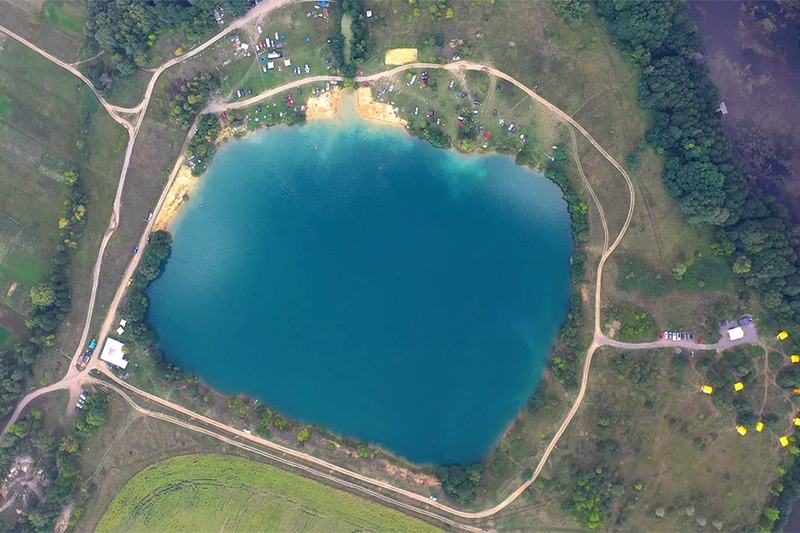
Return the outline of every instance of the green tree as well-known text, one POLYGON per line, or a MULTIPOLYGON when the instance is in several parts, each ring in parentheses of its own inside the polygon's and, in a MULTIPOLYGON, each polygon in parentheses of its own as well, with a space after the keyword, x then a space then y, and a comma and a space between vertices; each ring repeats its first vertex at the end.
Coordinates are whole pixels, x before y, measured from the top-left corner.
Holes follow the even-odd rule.
POLYGON ((566 19, 572 25, 575 27, 581 26, 584 17, 589 13, 589 3, 585 0, 554 0, 553 5, 554 9, 558 15, 566 19))
POLYGON ((51 286, 47 284, 40 284, 30 288, 30 294, 33 305, 44 308, 52 306, 55 302, 56 298, 55 292, 51 286))
POLYGON ((741 255, 735 261, 732 268, 734 273, 738 275, 743 275, 749 273, 752 269, 752 262, 747 256, 741 255))

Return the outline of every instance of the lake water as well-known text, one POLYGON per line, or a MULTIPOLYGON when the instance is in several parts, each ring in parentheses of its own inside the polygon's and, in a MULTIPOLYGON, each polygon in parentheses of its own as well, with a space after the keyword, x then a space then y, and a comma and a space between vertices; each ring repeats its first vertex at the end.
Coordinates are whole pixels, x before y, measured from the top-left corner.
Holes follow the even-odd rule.
POLYGON ((508 157, 467 157, 436 149, 395 129, 354 120, 314 122, 302 127, 272 129, 223 146, 181 216, 172 225, 174 248, 160 278, 151 285, 149 318, 169 359, 223 393, 242 393, 255 397, 293 419, 324 425, 335 432, 371 442, 417 463, 472 462, 488 453, 536 388, 548 355, 568 308, 571 238, 569 217, 559 189, 545 178, 516 165, 508 157))

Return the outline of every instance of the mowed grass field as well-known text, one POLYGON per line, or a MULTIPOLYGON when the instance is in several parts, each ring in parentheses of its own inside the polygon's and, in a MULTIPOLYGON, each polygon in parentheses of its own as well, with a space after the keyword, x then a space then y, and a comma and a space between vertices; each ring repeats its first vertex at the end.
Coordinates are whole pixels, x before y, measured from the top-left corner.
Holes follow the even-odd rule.
POLYGON ((348 493, 273 467, 238 457, 214 454, 180 456, 151 465, 129 481, 111 503, 96 528, 95 532, 132 531, 142 532, 213 531, 397 531, 438 531, 431 525, 348 493))

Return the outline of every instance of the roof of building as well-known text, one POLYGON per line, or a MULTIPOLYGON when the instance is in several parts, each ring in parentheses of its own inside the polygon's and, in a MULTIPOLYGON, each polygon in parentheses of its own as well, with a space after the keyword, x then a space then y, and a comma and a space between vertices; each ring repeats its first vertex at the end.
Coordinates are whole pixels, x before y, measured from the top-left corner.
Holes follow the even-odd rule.
POLYGON ((744 336, 744 330, 740 327, 736 327, 728 330, 728 334, 731 340, 733 341, 742 339, 744 336))
POLYGON ((100 359, 123 369, 125 369, 130 362, 124 359, 124 355, 122 351, 123 343, 113 338, 107 338, 105 345, 101 354, 100 359))

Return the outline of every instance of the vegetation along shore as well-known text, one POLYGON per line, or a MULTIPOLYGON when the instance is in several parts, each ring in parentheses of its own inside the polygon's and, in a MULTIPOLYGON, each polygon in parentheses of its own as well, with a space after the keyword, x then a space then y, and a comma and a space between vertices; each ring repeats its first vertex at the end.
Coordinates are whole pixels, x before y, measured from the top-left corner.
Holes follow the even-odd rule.
MULTIPOLYGON (((738 112, 708 77, 710 60, 685 1, 555 0, 551 2, 350 0, 327 2, 224 0, 217 2, 0 2, 0 161, 7 172, 0 172, 0 413, 5 428, 0 438, 0 530, 79 530, 164 527, 164 502, 181 502, 185 491, 160 498, 165 480, 204 491, 204 501, 298 502, 247 522, 239 504, 227 507, 220 528, 294 529, 297 519, 310 528, 517 530, 577 528, 697 531, 782 530, 800 493, 800 451, 795 434, 800 393, 800 227, 752 162, 740 127, 735 153, 723 125, 738 112), (171 362, 146 322, 148 284, 158 277, 172 250, 169 224, 213 159, 217 147, 265 127, 334 117, 351 90, 361 116, 397 126, 438 148, 478 154, 500 153, 541 172, 560 187, 571 218, 573 242, 570 305, 540 384, 489 454, 477 464, 414 465, 359 439, 335 434, 322 425, 302 424, 244 395, 222 395, 171 362), (201 479, 223 463, 234 480, 253 470, 280 488, 255 485, 248 495, 226 485, 215 495, 201 479), (99 359, 108 338, 121 341, 126 369, 99 359), (125 504, 153 503, 142 516, 130 516, 125 504)), ((730 6, 747 18, 739 33, 791 31, 800 14, 794 3, 754 3, 730 6)), ((755 65, 781 43, 750 38, 742 53, 755 65)))

